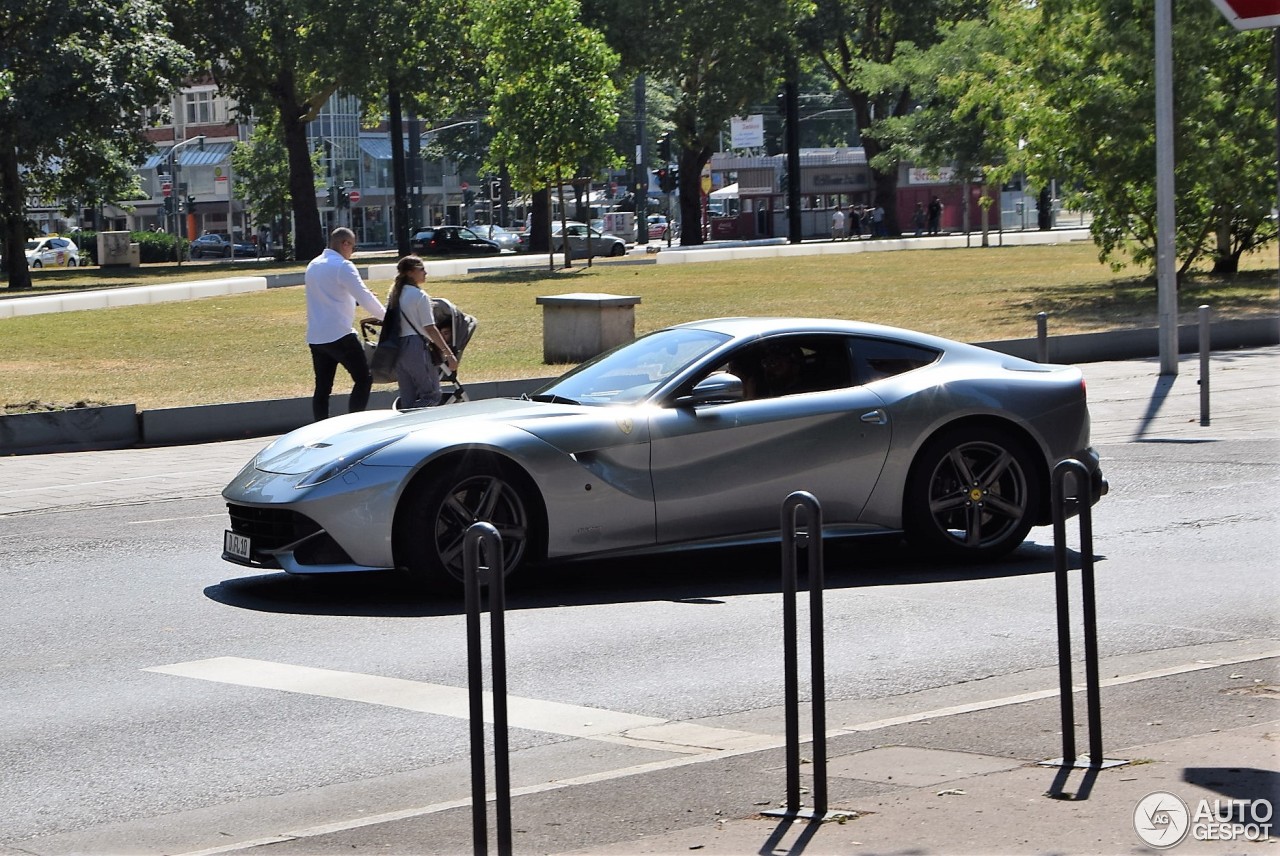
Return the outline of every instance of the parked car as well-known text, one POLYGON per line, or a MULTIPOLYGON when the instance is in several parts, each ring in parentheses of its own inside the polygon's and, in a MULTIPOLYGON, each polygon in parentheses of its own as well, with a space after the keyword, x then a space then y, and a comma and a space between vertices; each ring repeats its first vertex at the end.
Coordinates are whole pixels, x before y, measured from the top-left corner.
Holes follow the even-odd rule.
POLYGON ((494 242, 503 250, 516 250, 519 244, 519 234, 497 225, 481 225, 473 229, 484 239, 494 242))
POLYGON ((441 226, 420 230, 411 237, 411 251, 419 255, 492 255, 500 253, 501 249, 498 243, 483 238, 470 228, 454 226, 441 226))
POLYGON ((653 214, 648 216, 647 220, 648 224, 648 234, 650 238, 666 239, 671 225, 667 217, 664 215, 653 214))
POLYGON ((255 245, 245 242, 233 242, 227 234, 210 233, 191 240, 189 247, 189 255, 191 259, 208 258, 242 258, 257 257, 258 253, 255 245))
POLYGON ((592 257, 603 256, 621 256, 627 253, 627 244, 622 238, 590 228, 585 224, 571 221, 565 224, 555 224, 551 236, 552 252, 561 253, 566 236, 573 258, 587 258, 588 246, 592 257))
POLYGON ((74 241, 56 234, 28 240, 25 247, 25 254, 28 268, 59 267, 77 267, 80 263, 80 252, 74 241))
POLYGON ((525 398, 482 400, 415 411, 364 411, 310 424, 276 440, 257 454, 223 491, 231 515, 221 558, 234 563, 301 574, 402 569, 441 588, 456 588, 463 572, 460 546, 467 526, 485 520, 500 532, 506 571, 548 560, 734 545, 780 539, 780 504, 793 491, 808 490, 821 502, 825 535, 904 534, 909 541, 955 559, 991 559, 1017 548, 1033 526, 1051 521, 1050 477, 1057 462, 1072 457, 1087 466, 1089 485, 1066 480, 1068 513, 1106 493, 1098 457, 1089 446, 1089 419, 1083 375, 1076 367, 1039 364, 981 348, 897 328, 837 320, 737 318, 695 322, 659 330, 592 359, 525 398))

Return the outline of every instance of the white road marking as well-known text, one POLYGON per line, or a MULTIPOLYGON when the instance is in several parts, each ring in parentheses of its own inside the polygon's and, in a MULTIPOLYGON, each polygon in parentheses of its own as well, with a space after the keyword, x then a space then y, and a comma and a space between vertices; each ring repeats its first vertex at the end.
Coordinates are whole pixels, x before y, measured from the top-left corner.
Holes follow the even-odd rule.
MULTIPOLYGON (((751 735, 759 740, 743 741, 738 747, 650 762, 634 766, 550 781, 511 790, 511 797, 554 791, 576 786, 619 779, 787 746, 784 736, 751 735)), ((282 842, 299 840, 442 812, 470 805, 469 798, 448 801, 309 827, 186 853, 176 856, 206 856, 243 851, 282 842)), ((1014 705, 1059 695, 1056 688, 1030 692, 851 725, 828 731, 830 737, 875 730, 895 725, 1014 705)), ((1117 686, 1155 678, 1280 657, 1280 650, 1269 650, 1194 661, 1144 672, 1117 676, 1100 681, 1101 686, 1117 686)), ((258 663, 267 666, 280 665, 236 658, 216 658, 212 660, 152 668, 145 671, 209 678, 200 673, 211 669, 203 664, 258 663)), ((682 726, 702 727, 694 723, 676 723, 658 720, 654 725, 638 727, 637 736, 665 733, 671 736, 682 726)), ((614 741, 636 739, 622 735, 599 735, 594 738, 614 741)), ((308 668, 307 671, 333 675, 355 674, 308 668)), ((750 733, 708 728, 708 732, 743 735, 750 733)), ((561 705, 567 709, 594 712, 598 709, 561 705)), ((232 680, 225 682, 256 686, 263 684, 232 680)), ((813 735, 801 733, 801 742, 811 741, 813 735)), ((487 797, 491 802, 496 796, 491 793, 487 797)), ((292 671, 303 667, 283 667, 292 671)), ((667 750, 680 751, 667 744, 667 750)), ((685 732, 685 738, 696 732, 685 732)))
MULTIPOLYGON (((145 669, 147 671, 231 684, 305 694, 385 706, 467 720, 470 715, 468 690, 461 688, 409 680, 233 657, 221 657, 145 669)), ((657 726, 668 722, 663 719, 539 700, 507 696, 509 726, 567 736, 585 738, 623 734, 630 729, 657 726)), ((492 694, 484 692, 485 721, 492 723, 492 694)))

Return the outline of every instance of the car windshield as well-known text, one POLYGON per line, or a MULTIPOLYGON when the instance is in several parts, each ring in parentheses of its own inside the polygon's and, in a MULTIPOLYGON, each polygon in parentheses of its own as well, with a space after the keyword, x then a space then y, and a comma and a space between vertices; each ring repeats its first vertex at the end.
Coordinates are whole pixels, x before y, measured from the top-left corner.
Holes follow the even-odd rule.
POLYGON ((632 404, 644 399, 675 375, 729 340, 728 335, 699 329, 676 328, 656 332, 618 347, 587 362, 532 395, 535 400, 568 402, 592 405, 632 404))

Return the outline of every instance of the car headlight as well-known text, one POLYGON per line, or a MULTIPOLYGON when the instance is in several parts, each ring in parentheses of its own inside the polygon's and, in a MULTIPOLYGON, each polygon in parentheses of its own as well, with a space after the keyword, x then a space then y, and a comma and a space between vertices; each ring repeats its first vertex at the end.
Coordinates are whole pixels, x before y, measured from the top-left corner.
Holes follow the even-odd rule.
POLYGON ((310 487, 324 483, 349 471, 364 460, 387 446, 398 441, 400 437, 392 437, 361 447, 335 459, 304 476, 302 480, 298 482, 297 487, 310 487))

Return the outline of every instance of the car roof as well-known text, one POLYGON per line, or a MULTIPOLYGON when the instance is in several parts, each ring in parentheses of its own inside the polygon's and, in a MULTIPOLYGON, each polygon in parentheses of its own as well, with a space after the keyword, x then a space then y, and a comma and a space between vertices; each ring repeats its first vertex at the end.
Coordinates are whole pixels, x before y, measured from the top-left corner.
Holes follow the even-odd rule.
POLYGON ((796 333, 827 333, 881 337, 909 341, 916 344, 941 350, 953 350, 959 347, 967 347, 961 343, 924 333, 891 326, 841 319, 823 319, 796 317, 727 317, 691 322, 675 326, 685 328, 704 329, 739 338, 796 333))

